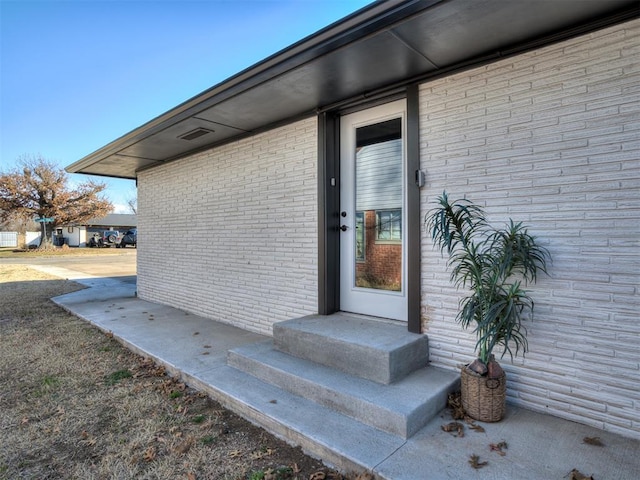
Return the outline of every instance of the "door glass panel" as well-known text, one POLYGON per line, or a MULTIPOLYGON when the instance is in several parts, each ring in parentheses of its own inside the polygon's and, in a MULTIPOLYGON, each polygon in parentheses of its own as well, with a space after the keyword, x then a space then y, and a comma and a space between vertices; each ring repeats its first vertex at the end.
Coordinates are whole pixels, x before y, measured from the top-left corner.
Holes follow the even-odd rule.
POLYGON ((356 176, 355 201, 356 210, 355 247, 355 287, 396 291, 402 291, 402 210, 403 200, 402 177, 402 120, 398 118, 356 129, 355 172, 356 176))

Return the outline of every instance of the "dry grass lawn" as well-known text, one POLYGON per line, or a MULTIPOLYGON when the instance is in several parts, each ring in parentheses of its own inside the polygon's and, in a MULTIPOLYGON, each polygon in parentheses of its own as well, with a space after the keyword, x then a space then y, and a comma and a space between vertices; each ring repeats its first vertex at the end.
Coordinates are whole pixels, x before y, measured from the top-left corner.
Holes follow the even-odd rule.
POLYGON ((54 278, 22 266, 0 266, 0 479, 32 478, 43 479, 212 479, 255 480, 372 478, 367 474, 343 476, 228 411, 206 396, 167 376, 162 368, 132 353, 98 330, 53 304, 48 298, 82 288, 72 282, 54 278))

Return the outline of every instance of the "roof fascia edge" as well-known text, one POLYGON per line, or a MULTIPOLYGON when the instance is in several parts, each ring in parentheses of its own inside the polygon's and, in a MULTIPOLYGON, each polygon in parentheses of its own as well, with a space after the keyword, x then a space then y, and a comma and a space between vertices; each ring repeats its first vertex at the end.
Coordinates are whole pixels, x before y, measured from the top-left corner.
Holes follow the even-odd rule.
POLYGON ((270 56, 248 68, 202 92, 111 142, 105 146, 66 167, 65 170, 71 173, 75 173, 98 162, 122 149, 195 114, 210 106, 203 106, 204 103, 234 88, 242 88, 243 84, 305 53, 350 35, 365 36, 371 32, 365 31, 365 27, 386 20, 389 24, 398 21, 398 17, 407 17, 418 11, 422 11, 434 5, 448 0, 387 0, 369 5, 270 56))
POLYGON ((318 115, 317 110, 313 110, 269 124, 254 130, 247 132, 210 144, 202 146, 184 153, 179 154, 174 156, 137 169, 136 173, 142 172, 148 170, 185 158, 216 148, 254 136, 276 128, 288 125, 297 121, 301 121, 318 115))
POLYGON ((440 69, 436 72, 431 72, 410 77, 361 94, 335 103, 318 107, 317 113, 353 108, 361 103, 373 100, 386 95, 391 95, 396 91, 408 86, 434 80, 492 63, 496 61, 525 53, 540 48, 632 20, 640 18, 640 9, 632 6, 598 19, 568 29, 514 45, 508 48, 503 49, 440 69))

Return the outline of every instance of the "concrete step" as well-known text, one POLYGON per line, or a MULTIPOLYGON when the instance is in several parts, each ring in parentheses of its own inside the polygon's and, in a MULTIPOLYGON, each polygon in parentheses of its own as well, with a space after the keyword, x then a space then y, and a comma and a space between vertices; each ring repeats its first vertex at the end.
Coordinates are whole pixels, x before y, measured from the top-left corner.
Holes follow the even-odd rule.
MULTIPOLYGON (((229 366, 226 366, 194 374, 183 374, 183 379, 190 385, 207 393, 224 406, 293 445, 301 447, 304 452, 322 460, 327 464, 334 466, 345 472, 367 470, 372 470, 387 459, 407 442, 404 439, 364 424, 299 396, 294 395, 229 366)), ((378 475, 380 479, 394 478, 378 475)))
POLYGON ((383 384, 392 384, 428 364, 428 340, 426 336, 408 332, 405 323, 386 321, 370 317, 341 313, 328 316, 320 316, 314 315, 277 323, 273 329, 274 346, 282 352, 340 370, 347 373, 383 384))
POLYGON ((275 349, 272 341, 244 346, 229 351, 227 359, 228 365, 295 395, 300 396, 368 425, 405 439, 410 437, 446 406, 447 395, 458 387, 459 377, 457 373, 430 367, 422 368, 393 384, 385 385, 365 379, 304 359, 294 357, 275 349))

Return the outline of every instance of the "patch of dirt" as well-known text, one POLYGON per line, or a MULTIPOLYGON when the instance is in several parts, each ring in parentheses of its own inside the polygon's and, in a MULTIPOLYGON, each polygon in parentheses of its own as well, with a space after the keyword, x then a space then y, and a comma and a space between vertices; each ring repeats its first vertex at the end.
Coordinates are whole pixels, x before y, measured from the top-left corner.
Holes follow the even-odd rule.
POLYGON ((0 445, 0 479, 27 478, 105 478, 148 478, 246 480, 322 480, 370 480, 370 474, 341 474, 227 410, 207 396, 168 376, 163 368, 127 350, 113 339, 52 303, 50 297, 81 289, 80 285, 19 266, 0 266, 0 445))

